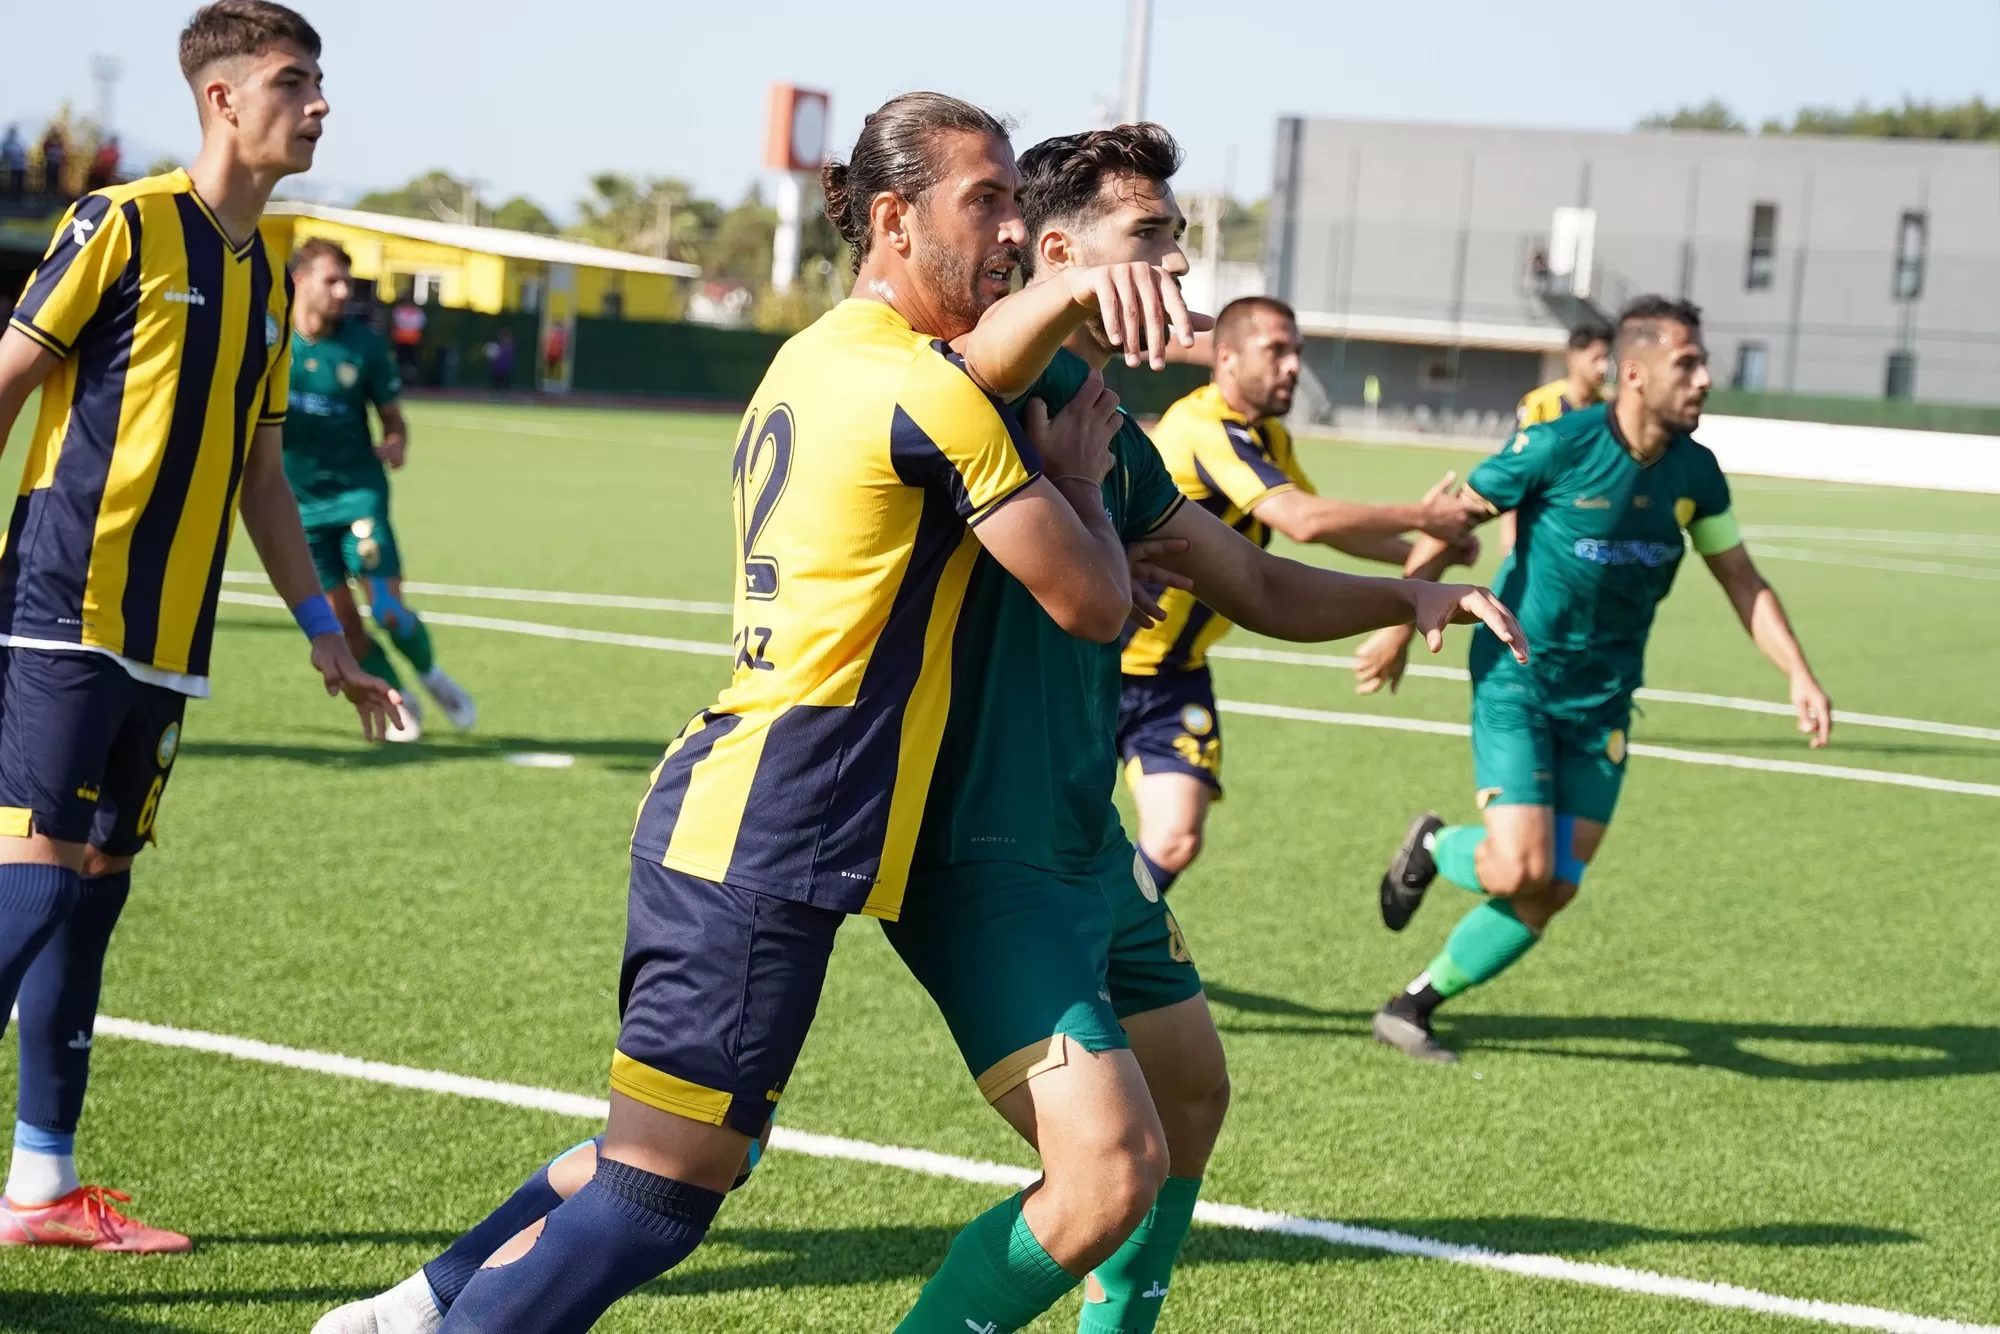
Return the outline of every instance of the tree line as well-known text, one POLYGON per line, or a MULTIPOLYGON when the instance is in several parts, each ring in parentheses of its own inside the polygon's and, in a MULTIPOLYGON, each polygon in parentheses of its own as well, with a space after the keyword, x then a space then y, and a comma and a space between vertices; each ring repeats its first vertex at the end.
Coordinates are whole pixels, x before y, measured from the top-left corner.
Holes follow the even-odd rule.
MULTIPOLYGON (((1811 135, 1985 142, 2000 141, 2000 105, 1976 96, 1963 102, 1937 103, 1906 98, 1900 106, 1872 107, 1863 102, 1848 110, 1830 106, 1801 108, 1787 121, 1782 118, 1765 119, 1755 132, 1770 135, 1811 135)), ((1749 134, 1751 128, 1731 107, 1713 97, 1699 104, 1650 115, 1639 121, 1639 129, 1686 130, 1749 134)))

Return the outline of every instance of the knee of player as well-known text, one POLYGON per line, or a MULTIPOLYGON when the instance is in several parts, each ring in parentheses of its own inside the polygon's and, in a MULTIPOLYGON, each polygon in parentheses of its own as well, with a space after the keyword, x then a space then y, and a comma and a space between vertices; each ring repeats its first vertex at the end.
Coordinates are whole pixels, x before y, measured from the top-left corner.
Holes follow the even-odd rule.
POLYGON ((1551 860, 1546 854, 1496 847, 1490 839, 1487 846, 1489 851, 1479 870, 1482 888, 1493 894, 1524 898, 1539 895, 1548 889, 1552 872, 1551 860))
POLYGON ((1090 1198, 1097 1229, 1103 1236, 1123 1238, 1144 1220, 1169 1172, 1169 1152, 1164 1136, 1156 1127, 1127 1146, 1123 1152, 1107 1156, 1096 1176, 1090 1198))

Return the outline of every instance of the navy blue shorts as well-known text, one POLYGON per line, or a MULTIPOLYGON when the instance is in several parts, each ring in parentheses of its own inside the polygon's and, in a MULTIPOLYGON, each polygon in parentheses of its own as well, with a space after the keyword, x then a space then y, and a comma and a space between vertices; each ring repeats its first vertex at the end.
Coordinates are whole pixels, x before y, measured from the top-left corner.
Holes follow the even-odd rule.
POLYGON ((1182 773, 1203 781, 1219 798, 1222 740, 1210 672, 1205 666, 1191 671, 1145 676, 1126 675, 1123 679, 1117 742, 1129 779, 1134 778, 1134 766, 1140 774, 1182 773))
POLYGON ((152 840, 155 818, 179 748, 186 696, 164 687, 137 681, 112 659, 100 653, 0 646, 0 834, 18 836, 38 833, 61 842, 87 842, 112 856, 132 856, 152 840))
POLYGON ((846 913, 711 882, 635 855, 628 899, 628 930, 620 987, 621 1027, 611 1075, 612 1089, 658 1109, 756 1137, 766 1124, 800 1053, 816 1011, 836 933, 846 913))

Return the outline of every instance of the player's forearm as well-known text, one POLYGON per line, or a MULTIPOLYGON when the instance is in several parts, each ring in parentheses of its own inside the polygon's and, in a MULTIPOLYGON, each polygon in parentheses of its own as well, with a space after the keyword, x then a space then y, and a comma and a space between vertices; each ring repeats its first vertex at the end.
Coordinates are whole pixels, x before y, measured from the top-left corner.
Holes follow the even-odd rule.
POLYGON ((1802 647, 1774 590, 1766 583, 1755 593, 1746 625, 1755 645, 1787 678, 1811 677, 1811 670, 1802 647))
POLYGON ((258 467, 259 449, 253 448, 243 482, 240 509, 246 529, 275 590, 288 607, 295 608, 323 591, 312 563, 296 502, 280 466, 267 462, 258 467))
MULTIPOLYGON (((1392 538, 1421 527, 1424 519, 1416 506, 1371 506, 1319 496, 1305 518, 1306 533, 1295 539, 1348 549, 1344 544, 1388 537, 1392 538)), ((1287 530, 1286 536, 1296 536, 1287 530)))
POLYGON ((1401 567, 1405 564, 1412 550, 1412 543, 1402 537, 1377 534, 1365 534, 1356 536, 1344 536, 1331 539, 1325 544, 1353 557, 1401 567))
POLYGON ((1258 551, 1248 580, 1205 581, 1196 573, 1196 595, 1225 617, 1257 633, 1294 642, 1327 642, 1410 622, 1414 608, 1405 580, 1356 576, 1314 567, 1258 551))
POLYGON ((1404 577, 1433 582, 1437 582, 1453 563, 1454 548, 1444 540, 1421 534, 1411 545, 1403 566, 1404 577))
POLYGON ((28 399, 59 362, 54 355, 25 335, 0 325, 5 331, 0 333, 0 450, 4 446, 28 399))
POLYGON ((1064 479, 1055 485, 1082 524, 1088 543, 1087 574, 1100 590, 1091 600, 1094 609, 1116 619, 1118 630, 1122 630, 1125 616, 1131 605, 1130 571, 1124 543, 1103 507, 1101 488, 1080 479, 1064 479))
POLYGON ((398 402, 392 402, 377 409, 381 422, 384 443, 394 442, 407 446, 409 435, 407 422, 398 402))
POLYGON ((1033 284, 997 302, 987 310, 977 326, 954 343, 977 382, 990 393, 1008 402, 1020 396, 1039 378, 1065 340, 1083 323, 1088 310, 1072 299, 1066 285, 1056 280, 1033 284))

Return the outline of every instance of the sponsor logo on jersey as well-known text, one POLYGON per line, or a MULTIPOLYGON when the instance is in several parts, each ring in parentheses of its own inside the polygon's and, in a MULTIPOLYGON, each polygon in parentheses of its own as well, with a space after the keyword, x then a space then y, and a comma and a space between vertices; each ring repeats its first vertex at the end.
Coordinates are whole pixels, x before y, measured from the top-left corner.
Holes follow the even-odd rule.
POLYGON ((180 726, 178 722, 170 722, 161 734, 156 749, 156 757, 160 768, 164 769, 170 766, 177 754, 180 735, 180 726))
POLYGON ((1650 508, 1651 495, 1642 494, 1636 494, 1631 498, 1631 503, 1634 508, 1645 509, 1650 508))
POLYGON ((76 245, 80 247, 86 246, 97 224, 90 219, 78 217, 72 221, 72 238, 76 245))
POLYGON ((334 369, 335 379, 343 389, 352 389, 359 380, 359 369, 351 362, 342 361, 337 363, 334 369))
POLYGON ((190 306, 205 306, 206 302, 204 294, 198 289, 191 287, 185 290, 168 289, 163 294, 162 300, 170 304, 178 304, 190 306))
POLYGON ((1607 497, 1587 497, 1579 496, 1573 502, 1575 508, 1593 510, 1609 510, 1612 506, 1612 501, 1607 497))
POLYGON ((1615 540, 1584 538, 1575 541, 1573 551, 1578 558, 1602 566, 1622 566, 1641 565, 1652 568, 1673 563, 1682 555, 1684 548, 1680 543, 1669 544, 1639 540, 1615 540))
POLYGON ((1529 440, 1528 432, 1522 431, 1515 436, 1512 442, 1512 452, 1516 454, 1523 452, 1529 440))

